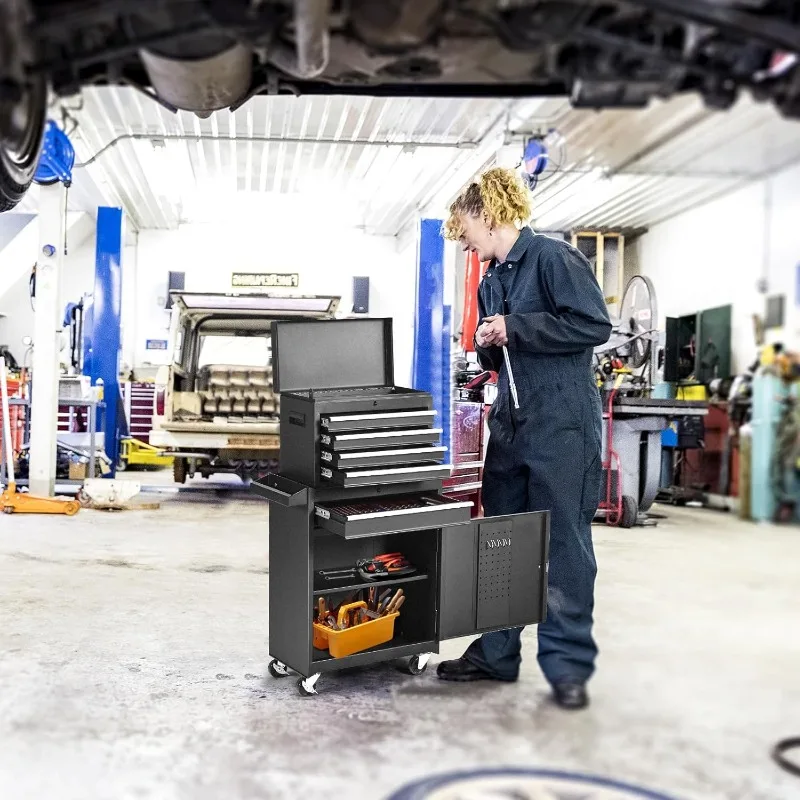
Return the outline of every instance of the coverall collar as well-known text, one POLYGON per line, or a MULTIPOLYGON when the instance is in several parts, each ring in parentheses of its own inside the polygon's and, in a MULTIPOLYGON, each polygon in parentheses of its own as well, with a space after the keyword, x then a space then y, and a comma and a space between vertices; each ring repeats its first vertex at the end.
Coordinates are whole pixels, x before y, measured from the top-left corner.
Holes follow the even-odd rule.
MULTIPOLYGON (((519 236, 509 252, 507 257, 503 263, 508 264, 516 263, 522 260, 530 244, 532 243, 534 236, 533 232, 529 226, 523 226, 520 231, 519 236)), ((500 262, 494 258, 490 266, 490 270, 496 268, 500 262)))
POLYGON ((507 257, 505 263, 519 262, 524 256, 529 246, 533 240, 534 235, 530 227, 525 226, 521 228, 519 236, 509 252, 507 257))

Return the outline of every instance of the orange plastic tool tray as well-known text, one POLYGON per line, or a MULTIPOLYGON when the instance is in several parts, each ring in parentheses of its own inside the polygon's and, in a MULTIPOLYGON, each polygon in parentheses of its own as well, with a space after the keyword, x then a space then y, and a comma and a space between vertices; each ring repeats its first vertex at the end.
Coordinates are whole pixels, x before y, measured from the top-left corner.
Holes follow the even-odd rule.
MULTIPOLYGON (((317 623, 313 623, 313 646, 318 649, 328 650, 333 658, 342 658, 377 646, 392 640, 394 636, 394 623, 400 612, 395 612, 344 630, 335 630, 317 623)), ((339 625, 343 622, 347 611, 356 608, 363 608, 367 605, 363 601, 342 607, 339 612, 339 625)))

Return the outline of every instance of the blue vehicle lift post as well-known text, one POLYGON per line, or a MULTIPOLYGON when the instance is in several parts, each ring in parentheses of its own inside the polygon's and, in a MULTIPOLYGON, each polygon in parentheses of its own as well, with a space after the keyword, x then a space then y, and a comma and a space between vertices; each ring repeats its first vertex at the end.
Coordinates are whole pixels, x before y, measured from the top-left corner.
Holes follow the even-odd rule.
POLYGON ((111 462, 111 470, 105 477, 114 477, 118 460, 121 434, 125 427, 124 413, 122 409, 119 378, 121 343, 121 308, 123 225, 122 209, 111 207, 99 207, 97 220, 95 279, 93 294, 84 311, 84 356, 83 373, 90 377, 93 386, 102 385, 105 410, 103 417, 104 446, 106 454, 111 462))
POLYGON ((432 395, 434 407, 438 416, 437 426, 442 428, 442 445, 447 448, 447 457, 453 457, 450 451, 451 435, 450 425, 451 413, 451 308, 444 303, 445 266, 444 261, 444 240, 441 234, 442 221, 437 219, 422 219, 419 224, 418 237, 417 281, 415 305, 415 330, 412 377, 412 388, 428 392, 432 395))

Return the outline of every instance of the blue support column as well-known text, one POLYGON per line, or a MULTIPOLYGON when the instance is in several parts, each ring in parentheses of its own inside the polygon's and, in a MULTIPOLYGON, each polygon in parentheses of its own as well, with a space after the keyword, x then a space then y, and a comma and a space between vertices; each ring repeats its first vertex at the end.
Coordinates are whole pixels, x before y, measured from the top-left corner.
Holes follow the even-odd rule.
POLYGON ((105 451, 112 464, 112 471, 108 477, 114 477, 118 457, 120 432, 124 419, 120 397, 119 375, 121 344, 121 291, 122 281, 121 266, 123 241, 122 212, 121 208, 99 207, 97 218, 96 255, 95 281, 92 301, 85 313, 84 365, 83 372, 90 377, 93 387, 102 381, 105 412, 102 416, 105 442, 105 451))
POLYGON ((451 385, 450 341, 451 309, 444 304, 444 241, 441 235, 442 220, 424 219, 420 221, 418 235, 417 284, 415 310, 415 332, 412 383, 413 388, 432 394, 434 407, 437 412, 439 425, 443 429, 442 442, 450 456, 451 433, 450 428, 451 385))

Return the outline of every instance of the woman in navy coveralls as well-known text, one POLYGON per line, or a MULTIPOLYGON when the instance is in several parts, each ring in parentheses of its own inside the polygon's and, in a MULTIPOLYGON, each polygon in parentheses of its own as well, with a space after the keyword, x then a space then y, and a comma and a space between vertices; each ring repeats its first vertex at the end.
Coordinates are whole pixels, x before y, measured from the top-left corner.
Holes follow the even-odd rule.
MULTIPOLYGON (((601 291, 586 257, 567 243, 536 234, 525 224, 531 216, 530 196, 512 171, 494 168, 466 188, 451 206, 444 234, 490 264, 478 290, 479 311, 482 321, 474 339, 481 366, 499 373, 498 394, 489 417, 490 434, 483 478, 484 512, 489 516, 545 510, 551 511, 547 620, 538 626, 538 661, 560 707, 575 709, 587 706, 586 684, 593 672, 597 649, 592 633, 596 565, 590 527, 598 505, 601 477, 601 404, 592 369, 593 348, 607 342, 612 328, 601 291), (506 345, 520 405, 515 409, 502 347, 506 345)), ((521 664, 521 628, 485 634, 473 642, 461 658, 439 664, 439 678, 451 681, 495 680, 515 681, 521 664)))

